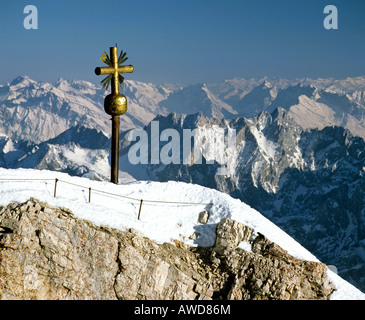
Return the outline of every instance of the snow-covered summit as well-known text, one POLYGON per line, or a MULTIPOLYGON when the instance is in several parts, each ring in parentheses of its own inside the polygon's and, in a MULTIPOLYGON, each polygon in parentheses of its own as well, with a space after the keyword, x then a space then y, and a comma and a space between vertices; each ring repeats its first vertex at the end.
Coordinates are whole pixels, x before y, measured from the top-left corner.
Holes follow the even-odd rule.
MULTIPOLYGON (((288 235, 258 212, 244 203, 225 194, 215 190, 196 185, 172 181, 164 183, 147 181, 142 181, 118 185, 105 182, 98 182, 83 178, 73 177, 61 173, 24 169, 11 170, 5 169, 0 169, 0 205, 6 205, 12 202, 23 202, 32 197, 37 198, 54 206, 66 207, 72 210, 75 216, 88 220, 98 225, 106 225, 118 229, 133 228, 141 232, 148 237, 160 243, 169 242, 173 239, 184 239, 189 246, 209 246, 214 244, 215 238, 215 225, 225 217, 238 221, 254 229, 256 235, 259 232, 285 249, 290 254, 298 258, 313 261, 319 260, 288 235), (209 224, 203 225, 197 222, 199 212, 206 209, 210 211, 209 224), (140 202, 132 199, 144 199, 140 219, 137 218, 140 202), (185 240, 195 232, 201 234, 196 240, 185 240), (55 178, 60 179, 57 184, 57 196, 54 197, 55 178), (169 203, 148 202, 147 200, 169 201, 169 203), (91 187, 91 202, 88 201, 89 191, 91 187), (187 202, 195 204, 181 204, 172 202, 187 202), (129 198, 122 198, 116 195, 121 195, 129 198), (113 194, 109 195, 100 191, 113 194)), ((365 299, 365 295, 328 269, 328 276, 337 288, 330 298, 334 299, 365 299)))

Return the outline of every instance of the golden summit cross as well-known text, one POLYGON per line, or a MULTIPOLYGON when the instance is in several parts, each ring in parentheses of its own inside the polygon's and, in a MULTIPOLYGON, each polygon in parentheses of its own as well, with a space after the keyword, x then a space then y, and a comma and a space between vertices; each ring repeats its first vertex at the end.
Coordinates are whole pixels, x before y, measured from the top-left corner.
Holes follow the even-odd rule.
POLYGON ((118 50, 117 46, 114 47, 110 47, 110 59, 106 52, 101 60, 109 66, 107 67, 99 67, 95 68, 95 75, 108 75, 102 82, 107 89, 110 81, 111 85, 111 94, 107 95, 104 100, 104 109, 106 113, 112 116, 112 130, 111 153, 111 182, 118 184, 119 162, 119 139, 120 115, 126 113, 127 109, 127 100, 125 96, 119 93, 119 85, 121 85, 124 79, 121 75, 121 73, 131 73, 134 69, 132 65, 127 65, 121 66, 119 65, 128 59, 125 57, 126 53, 121 52, 121 53, 118 59, 118 50))
MULTIPOLYGON (((106 52, 101 60, 105 63, 109 65, 108 67, 99 67, 95 68, 95 75, 111 75, 111 79, 108 77, 102 81, 111 82, 111 95, 108 95, 116 99, 119 97, 121 100, 124 96, 119 94, 119 82, 122 86, 121 82, 125 79, 119 75, 122 73, 132 73, 134 69, 132 65, 119 66, 120 62, 124 61, 128 58, 121 59, 119 58, 125 57, 125 54, 120 56, 118 59, 118 50, 117 46, 114 47, 110 47, 110 59, 106 52)), ((104 104, 105 110, 108 114, 115 115, 120 115, 126 113, 126 108, 124 108, 124 101, 110 101, 109 102, 109 98, 104 104), (111 102, 115 102, 115 106, 111 105, 111 102), (113 109, 109 109, 110 106, 113 109)), ((108 83, 106 87, 108 89, 108 83)))

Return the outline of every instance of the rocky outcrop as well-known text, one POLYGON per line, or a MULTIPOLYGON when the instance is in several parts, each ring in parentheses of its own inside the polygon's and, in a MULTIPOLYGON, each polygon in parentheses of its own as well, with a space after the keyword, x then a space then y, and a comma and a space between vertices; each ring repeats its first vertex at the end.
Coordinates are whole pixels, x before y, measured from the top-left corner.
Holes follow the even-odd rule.
POLYGON ((134 230, 122 231, 103 226, 96 226, 88 221, 76 218, 67 208, 53 208, 33 198, 23 204, 11 204, 0 209, 0 299, 210 299, 326 299, 334 289, 326 277, 326 266, 322 263, 303 261, 290 256, 287 252, 261 235, 253 237, 253 230, 235 221, 224 219, 217 227, 217 237, 215 246, 208 248, 189 248, 175 240, 176 245, 168 243, 158 244, 134 230), (252 250, 245 251, 237 246, 243 241, 250 246, 252 250))
POLYGON ((23 204, 12 204, 1 210, 0 219, 0 236, 0 299, 110 299, 115 298, 115 292, 110 284, 114 282, 118 267, 117 257, 118 247, 118 239, 109 232, 104 232, 102 228, 98 228, 86 221, 74 218, 71 212, 66 209, 54 209, 34 199, 30 200, 23 204))
POLYGON ((326 276, 326 265, 322 263, 302 260, 296 258, 290 255, 278 245, 271 241, 261 234, 259 234, 252 240, 253 230, 235 221, 227 219, 223 219, 217 227, 217 237, 215 245, 212 251, 212 255, 216 260, 221 273, 227 273, 231 280, 228 287, 225 289, 228 293, 226 297, 228 299, 320 299, 326 299, 333 291, 334 287, 329 281, 326 276), (251 253, 237 247, 242 240, 251 243, 251 253))

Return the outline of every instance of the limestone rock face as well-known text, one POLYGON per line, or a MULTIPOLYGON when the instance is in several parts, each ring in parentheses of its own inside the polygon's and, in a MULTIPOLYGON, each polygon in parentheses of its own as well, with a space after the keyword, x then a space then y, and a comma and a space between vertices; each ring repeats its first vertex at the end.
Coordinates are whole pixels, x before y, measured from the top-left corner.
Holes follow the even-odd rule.
POLYGON ((135 231, 125 232, 105 227, 98 227, 87 221, 74 217, 69 210, 52 208, 36 199, 31 199, 23 204, 12 204, 0 210, 0 299, 194 299, 199 295, 203 295, 208 287, 204 272, 195 271, 191 264, 199 267, 194 254, 169 244, 159 245, 135 231), (200 290, 198 283, 205 284, 200 290))
POLYGON ((221 260, 219 267, 230 275, 233 279, 226 299, 278 299, 282 300, 291 299, 326 299, 333 292, 334 288, 326 276, 326 272, 327 266, 323 263, 301 260, 291 256, 279 246, 260 234, 252 240, 253 230, 237 222, 227 219, 223 219, 217 228, 217 236, 215 246, 211 254, 221 260), (240 241, 245 241, 251 243, 251 253, 237 247, 240 241), (222 250, 222 243, 227 243, 227 246, 222 250))
POLYGON ((303 261, 290 256, 287 252, 261 235, 253 237, 253 230, 235 221, 223 219, 217 227, 217 237, 215 246, 210 248, 193 248, 187 249, 185 245, 158 244, 134 230, 122 231, 103 226, 96 226, 89 222, 75 217, 67 208, 53 208, 32 198, 23 204, 11 204, 0 209, 0 299, 172 299, 326 299, 334 289, 326 277, 326 266, 321 263, 303 261), (253 248, 248 252, 238 247, 241 240, 246 242, 253 248))
POLYGON ((117 255, 118 251, 118 240, 108 232, 104 232, 86 221, 74 218, 70 212, 64 209, 54 209, 33 199, 21 205, 12 204, 1 210, 0 219, 0 225, 6 227, 6 232, 0 233, 0 299, 112 299, 116 297, 113 288, 109 284, 114 282, 115 276, 118 271, 117 255))

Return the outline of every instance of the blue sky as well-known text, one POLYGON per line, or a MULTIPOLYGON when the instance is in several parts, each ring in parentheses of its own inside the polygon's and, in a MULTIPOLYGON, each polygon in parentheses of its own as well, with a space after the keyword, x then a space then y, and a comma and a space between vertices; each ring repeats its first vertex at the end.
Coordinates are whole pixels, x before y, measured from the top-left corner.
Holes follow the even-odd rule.
POLYGON ((200 82, 215 82, 236 77, 257 78, 264 76, 292 79, 299 77, 344 78, 348 76, 365 75, 365 0, 359 0, 210 0, 118 0, 99 1, 71 0, 56 1, 52 0, 0 0, 0 83, 5 83, 20 75, 26 74, 39 81, 55 81, 61 77, 67 79, 82 79, 94 82, 102 80, 94 74, 94 67, 104 65, 99 59, 102 52, 117 43, 119 48, 127 51, 129 59, 126 63, 134 65, 135 73, 125 75, 126 79, 158 83, 169 82, 183 84, 194 84, 200 82), (338 30, 326 30, 323 26, 323 21, 326 16, 323 12, 324 7, 331 4, 338 8, 338 30), (26 30, 22 24, 27 15, 23 13, 24 7, 30 4, 38 8, 38 30, 26 30))

